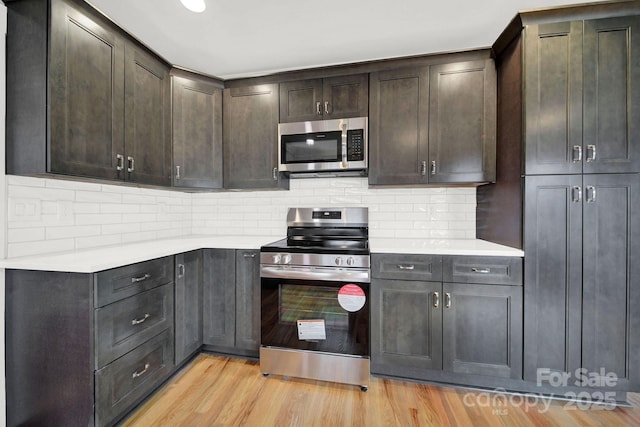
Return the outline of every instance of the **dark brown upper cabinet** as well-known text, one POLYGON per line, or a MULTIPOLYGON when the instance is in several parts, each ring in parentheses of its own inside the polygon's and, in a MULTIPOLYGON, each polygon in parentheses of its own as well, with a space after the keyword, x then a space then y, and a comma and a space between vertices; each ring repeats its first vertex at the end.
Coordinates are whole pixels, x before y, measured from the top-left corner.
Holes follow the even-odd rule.
POLYGON ((224 188, 231 189, 263 189, 288 188, 288 179, 278 172, 277 145, 278 119, 278 84, 263 84, 225 88, 223 96, 223 152, 224 174, 224 188))
POLYGON ((412 67, 397 70, 377 72, 370 74, 369 156, 369 185, 394 184, 398 185, 427 183, 427 175, 423 173, 421 158, 426 162, 428 151, 428 123, 429 67, 412 67))
POLYGON ((492 59, 475 60, 406 68, 372 73, 370 77, 370 97, 369 146, 370 154, 369 185, 397 185, 471 183, 495 181, 496 80, 495 67, 492 59))
POLYGON ((640 107, 632 100, 640 98, 639 77, 640 42, 632 35, 640 30, 640 16, 630 16, 529 25, 524 32, 525 142, 524 172, 528 175, 588 173, 620 173, 636 171, 640 166, 640 107))
POLYGON ((458 183, 489 182, 495 180, 496 104, 496 72, 493 60, 484 60, 430 66, 428 175, 429 183, 458 183))
POLYGON ((357 117, 366 117, 368 113, 368 74, 357 74, 356 75, 342 76, 320 79, 313 79, 280 83, 280 97, 279 118, 281 123, 357 117))
POLYGON ((185 73, 174 71, 171 76, 172 80, 173 164, 173 186, 187 188, 222 188, 222 104, 223 90, 221 84, 185 73))
POLYGON ((8 3, 7 58, 7 172, 13 174, 45 174, 49 173, 162 185, 170 184, 170 88, 167 65, 137 44, 116 26, 83 2, 71 0, 23 0, 8 3))

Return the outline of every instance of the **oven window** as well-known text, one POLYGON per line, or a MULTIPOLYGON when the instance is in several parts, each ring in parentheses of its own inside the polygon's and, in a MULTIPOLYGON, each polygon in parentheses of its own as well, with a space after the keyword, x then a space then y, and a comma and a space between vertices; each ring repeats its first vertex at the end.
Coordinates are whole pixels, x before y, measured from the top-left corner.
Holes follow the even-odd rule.
POLYGON ((280 322, 294 324, 299 320, 312 319, 324 319, 327 327, 343 328, 348 326, 349 322, 349 318, 348 313, 339 305, 338 296, 338 289, 329 287, 300 285, 283 284, 280 288, 280 322))

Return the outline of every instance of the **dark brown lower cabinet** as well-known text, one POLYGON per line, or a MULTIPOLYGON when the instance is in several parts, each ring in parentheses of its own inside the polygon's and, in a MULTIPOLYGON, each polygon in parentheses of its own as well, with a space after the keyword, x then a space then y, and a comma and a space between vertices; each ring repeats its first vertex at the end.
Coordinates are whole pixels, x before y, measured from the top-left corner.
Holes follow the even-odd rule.
POLYGON ((443 283, 442 334, 443 370, 451 373, 486 375, 496 377, 519 379, 521 376, 522 362, 522 286, 514 286, 485 284, 443 283))
POLYGON ((259 250, 205 249, 203 264, 203 343, 206 350, 246 356, 257 357, 260 343, 260 297, 259 250))
POLYGON ((422 265, 432 265, 431 273, 438 271, 438 264, 432 259, 437 257, 424 255, 422 262, 413 255, 406 255, 404 262, 399 254, 374 255, 373 260, 371 338, 371 369, 373 373, 427 380, 456 382, 456 374, 462 374, 515 379, 522 378, 522 261, 518 258, 490 257, 444 257, 442 277, 430 275, 436 281, 414 280, 394 280, 387 278, 393 274, 389 266, 395 265, 398 276, 404 276, 422 265), (461 282, 446 282, 452 278, 459 278, 461 282), (443 374, 453 374, 444 378, 443 374))
POLYGON ((6 352, 7 425, 70 426, 112 426, 143 400, 170 375, 174 368, 174 303, 173 256, 96 273, 68 273, 44 271, 6 270, 6 304, 5 308, 6 352), (114 289, 114 284, 123 292, 115 301, 100 305, 100 288, 114 289), (153 274, 163 270, 169 272, 165 281, 157 279, 164 276, 153 274), (167 264, 165 269, 158 269, 158 263, 167 264), (127 296, 127 288, 133 292, 127 296))
POLYGON ((635 217, 640 210, 640 175, 636 174, 577 175, 525 177, 525 342, 524 379, 537 382, 541 370, 568 374, 572 383, 580 379, 577 369, 581 369, 597 382, 604 379, 602 375, 616 375, 614 390, 640 390, 640 312, 637 308, 640 303, 640 287, 636 279, 640 276, 640 266, 637 260, 640 253, 640 224, 635 217))
POLYGON ((176 366, 186 361, 195 353, 200 350, 202 343, 202 287, 203 267, 202 249, 175 255, 175 356, 176 366))

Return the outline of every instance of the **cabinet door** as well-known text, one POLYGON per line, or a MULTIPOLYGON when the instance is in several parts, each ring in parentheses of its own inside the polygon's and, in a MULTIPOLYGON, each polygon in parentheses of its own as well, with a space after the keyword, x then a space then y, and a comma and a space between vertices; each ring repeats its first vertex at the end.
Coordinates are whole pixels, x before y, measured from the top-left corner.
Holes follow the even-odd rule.
POLYGON ((583 236, 583 305, 582 366, 590 373, 613 373, 618 377, 617 386, 622 389, 637 390, 640 385, 640 318, 640 267, 638 261, 640 254, 640 221, 636 218, 640 208, 640 175, 584 175, 585 198, 583 212, 584 219, 583 236))
POLYGON ((140 183, 169 186, 171 182, 171 147, 170 80, 167 66, 134 44, 127 44, 125 49, 125 158, 123 174, 126 180, 140 183))
POLYGON ((53 173, 111 179, 118 179, 116 155, 123 154, 124 133, 124 41, 114 30, 64 2, 51 2, 51 30, 49 76, 50 98, 49 102, 51 114, 48 171, 53 173))
POLYGON ((524 240, 525 261, 524 330, 524 376, 526 380, 537 381, 537 368, 563 372, 573 372, 580 367, 581 357, 582 244, 582 176, 576 175, 525 177, 524 240))
POLYGON ((222 89, 214 84, 178 76, 172 76, 172 112, 173 134, 172 142, 173 152, 173 185, 177 187, 200 188, 222 188, 222 89))
POLYGON ((323 79, 322 103, 323 119, 337 119, 355 117, 368 117, 368 74, 358 74, 360 75, 342 76, 323 79))
POLYGON ((232 348, 235 344, 235 297, 236 291, 235 278, 236 274, 235 249, 204 249, 203 254, 203 344, 232 348))
POLYGON ((175 285, 175 360, 177 366, 200 348, 202 344, 202 293, 202 250, 179 254, 175 256, 175 270, 176 274, 175 285))
POLYGON ((487 284, 444 283, 443 291, 443 369, 452 373, 487 375, 497 377, 520 379, 522 374, 522 287, 487 284))
POLYGON ((640 171, 640 81, 640 40, 636 37, 640 29, 640 16, 584 21, 584 144, 585 158, 583 169, 585 173, 612 173, 640 171))
POLYGON ((373 280, 371 288, 371 370, 375 373, 421 378, 425 376, 425 369, 442 369, 442 337, 441 282, 404 281, 398 280, 373 280))
POLYGON ((525 35, 524 81, 525 93, 525 175, 581 173, 583 153, 582 138, 582 21, 578 21, 526 26, 525 35))
POLYGON ((496 72, 493 60, 487 60, 438 65, 430 67, 429 124, 429 157, 428 162, 430 183, 461 183, 491 181, 495 181, 496 119, 496 72))
POLYGON ((280 123, 307 121, 321 120, 324 107, 322 101, 322 79, 310 79, 308 80, 296 81, 281 83, 279 86, 280 97, 279 98, 279 117, 280 123))
POLYGON ((260 344, 260 330, 261 326, 260 319, 260 285, 259 254, 259 250, 236 250, 236 347, 240 349, 258 352, 260 344))
POLYGON ((224 188, 249 189, 288 187, 288 181, 277 173, 277 150, 278 100, 277 84, 235 88, 228 88, 224 90, 223 114, 224 154, 224 188))
POLYGON ((369 128, 369 185, 395 185, 427 183, 428 136, 429 67, 417 67, 398 70, 372 73, 370 79, 369 109, 370 113, 369 128))

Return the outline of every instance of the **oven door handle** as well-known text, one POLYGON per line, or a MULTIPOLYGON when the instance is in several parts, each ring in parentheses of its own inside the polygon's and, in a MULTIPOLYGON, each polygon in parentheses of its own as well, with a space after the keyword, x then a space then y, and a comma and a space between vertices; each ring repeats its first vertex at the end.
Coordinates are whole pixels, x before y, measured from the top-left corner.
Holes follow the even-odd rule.
POLYGON ((354 281, 364 283, 370 283, 370 271, 367 269, 353 269, 355 268, 343 269, 313 267, 275 266, 261 266, 260 271, 261 278, 301 279, 299 280, 319 280, 354 281))

